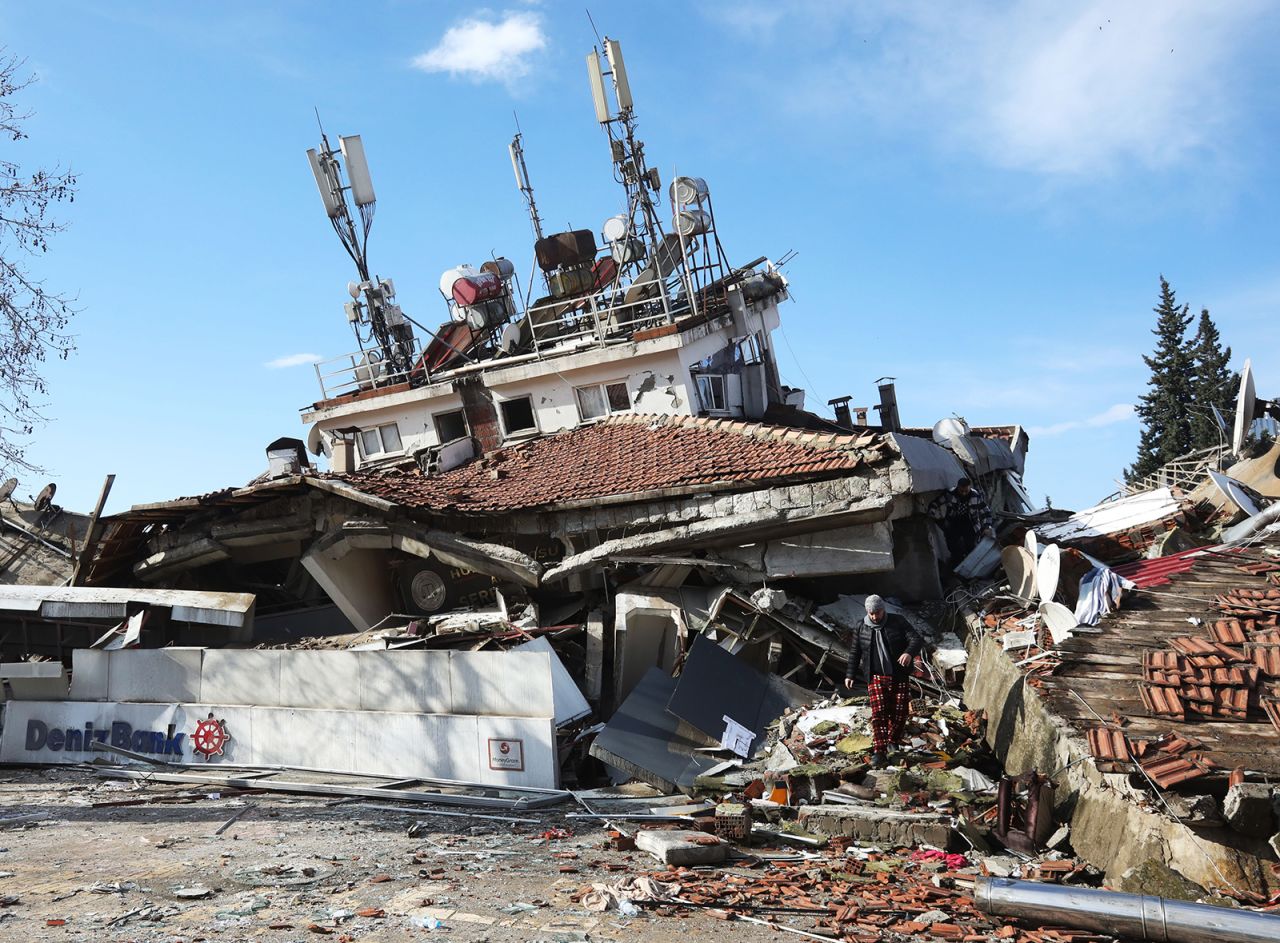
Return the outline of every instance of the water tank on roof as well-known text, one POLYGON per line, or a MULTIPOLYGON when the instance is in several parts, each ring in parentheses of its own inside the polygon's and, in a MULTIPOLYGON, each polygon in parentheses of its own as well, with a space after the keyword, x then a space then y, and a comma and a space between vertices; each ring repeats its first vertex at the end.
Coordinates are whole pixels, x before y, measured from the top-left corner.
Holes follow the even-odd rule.
POLYGON ((458 305, 470 306, 501 297, 504 289, 504 282, 498 275, 486 272, 460 277, 451 286, 451 296, 458 305))
POLYGON ((670 194, 673 205, 685 205, 699 203, 707 197, 709 192, 707 185, 704 179, 697 177, 680 176, 675 178, 670 184, 670 194))
POLYGON ((497 257, 499 258, 484 262, 481 267, 482 272, 495 275, 504 281, 509 280, 514 277, 515 271, 514 264, 508 259, 504 257, 497 257))
POLYGON ((441 275, 439 285, 441 293, 447 298, 452 298, 452 289, 454 284, 458 279, 476 275, 480 273, 472 266, 463 264, 447 270, 441 275))
POLYGON ((607 243, 617 243, 627 238, 631 230, 631 221, 626 215, 617 215, 605 220, 602 229, 602 235, 607 243))
POLYGON ((592 262, 597 250, 594 233, 589 230, 576 230, 569 232, 554 234, 539 240, 535 243, 535 253, 539 266, 545 272, 550 272, 558 268, 574 266, 592 262))
POLYGON ((710 214, 704 211, 695 209, 685 209, 678 212, 673 220, 674 228, 681 236, 688 238, 704 234, 710 231, 712 223, 710 214))

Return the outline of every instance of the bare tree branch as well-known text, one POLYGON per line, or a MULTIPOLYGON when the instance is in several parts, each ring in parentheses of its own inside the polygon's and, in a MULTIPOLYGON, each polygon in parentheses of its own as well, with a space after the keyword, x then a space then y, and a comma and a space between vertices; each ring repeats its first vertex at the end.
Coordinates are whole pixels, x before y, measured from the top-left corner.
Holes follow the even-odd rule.
MULTIPOLYGON (((50 238, 66 227, 51 212, 55 204, 74 202, 77 181, 74 172, 60 168, 38 169, 27 175, 16 161, 0 160, 0 473, 7 475, 14 470, 40 471, 27 457, 29 438, 43 421, 41 410, 48 389, 42 366, 51 356, 66 360, 75 349, 74 337, 66 331, 75 312, 74 299, 46 288, 44 282, 30 275, 24 261, 48 252, 50 238)), ((0 46, 0 135, 18 143, 28 137, 23 126, 32 113, 18 110, 13 98, 33 83, 35 77, 24 73, 25 63, 0 46)))

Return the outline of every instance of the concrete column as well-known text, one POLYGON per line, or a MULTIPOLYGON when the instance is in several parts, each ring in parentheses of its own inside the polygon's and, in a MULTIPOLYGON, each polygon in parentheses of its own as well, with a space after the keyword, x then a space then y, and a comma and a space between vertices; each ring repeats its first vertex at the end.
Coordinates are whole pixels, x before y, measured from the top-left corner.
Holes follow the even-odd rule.
POLYGON ((303 566, 358 631, 366 630, 400 608, 392 583, 387 550, 349 547, 344 539, 318 552, 314 547, 301 558, 303 566))

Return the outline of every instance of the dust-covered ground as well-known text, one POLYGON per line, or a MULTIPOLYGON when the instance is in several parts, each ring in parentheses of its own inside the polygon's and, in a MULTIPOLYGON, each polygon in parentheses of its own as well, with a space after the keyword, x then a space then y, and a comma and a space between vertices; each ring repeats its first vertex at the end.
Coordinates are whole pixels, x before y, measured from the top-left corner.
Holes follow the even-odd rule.
POLYGON ((3 769, 0 777, 0 940, 109 941, 313 941, 327 936, 341 941, 545 941, 672 940, 694 933, 752 942, 778 938, 776 930, 684 910, 667 916, 589 912, 568 896, 592 882, 611 882, 658 866, 645 853, 611 851, 604 825, 565 818, 572 807, 513 813, 486 810, 483 814, 531 820, 520 822, 430 815, 430 810, 394 811, 359 802, 265 794, 222 796, 193 787, 103 780, 85 771, 3 769), (238 812, 244 814, 220 835, 214 833, 238 812), (48 816, 31 822, 4 821, 33 814, 48 816), (155 801, 195 793, 190 801, 155 801), (407 831, 416 821, 424 824, 414 838, 407 831))

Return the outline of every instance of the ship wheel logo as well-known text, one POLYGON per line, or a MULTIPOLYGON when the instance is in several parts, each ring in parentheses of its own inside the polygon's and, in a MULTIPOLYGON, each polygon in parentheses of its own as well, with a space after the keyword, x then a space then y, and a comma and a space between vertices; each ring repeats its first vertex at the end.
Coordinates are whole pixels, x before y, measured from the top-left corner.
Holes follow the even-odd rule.
POLYGON ((207 761, 216 755, 221 756, 227 743, 232 739, 221 720, 215 719, 211 711, 205 720, 198 721, 191 739, 194 751, 204 756, 207 761))

